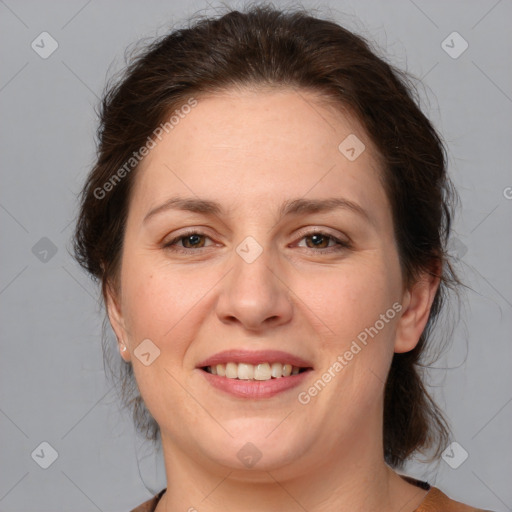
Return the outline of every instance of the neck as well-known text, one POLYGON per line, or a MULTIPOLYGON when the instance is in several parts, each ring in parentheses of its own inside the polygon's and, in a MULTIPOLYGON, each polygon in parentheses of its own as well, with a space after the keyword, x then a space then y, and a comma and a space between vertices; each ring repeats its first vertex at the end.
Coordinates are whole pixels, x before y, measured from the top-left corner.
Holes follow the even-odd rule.
POLYGON ((157 512, 171 512, 176 510, 210 512, 221 510, 227 512, 243 510, 247 512, 266 511, 329 512, 334 511, 361 512, 371 510, 408 512, 415 510, 427 492, 408 483, 384 463, 382 452, 382 437, 369 435, 376 431, 368 426, 368 436, 358 432, 351 441, 327 450, 329 457, 319 457, 315 450, 310 450, 290 465, 276 469, 260 470, 238 470, 215 464, 210 461, 195 459, 163 434, 162 438, 168 484, 167 490, 157 508, 157 512))

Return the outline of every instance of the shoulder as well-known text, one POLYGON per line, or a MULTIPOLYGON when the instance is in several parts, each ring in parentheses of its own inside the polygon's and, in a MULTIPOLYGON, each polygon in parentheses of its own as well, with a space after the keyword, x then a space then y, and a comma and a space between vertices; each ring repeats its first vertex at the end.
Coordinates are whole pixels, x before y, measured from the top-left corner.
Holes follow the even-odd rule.
POLYGON ((154 512, 158 503, 160 499, 163 495, 165 493, 166 489, 161 490, 159 493, 149 500, 141 504, 130 511, 131 512, 154 512))
MULTIPOLYGON (((435 487, 431 487, 424 500, 415 512, 493 512, 488 510, 479 509, 451 499, 439 489, 435 487)), ((165 492, 166 489, 163 490, 149 500, 132 509, 130 512, 154 512, 159 501, 165 492)))
POLYGON ((451 499, 439 489, 435 487, 431 487, 424 500, 415 512, 493 512, 487 510, 479 509, 451 499))

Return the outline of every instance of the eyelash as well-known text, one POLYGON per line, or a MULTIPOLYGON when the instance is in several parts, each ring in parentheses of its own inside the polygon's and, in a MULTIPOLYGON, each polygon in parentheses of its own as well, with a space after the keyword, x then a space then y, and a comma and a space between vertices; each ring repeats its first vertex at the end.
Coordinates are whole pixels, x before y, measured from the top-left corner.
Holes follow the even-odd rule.
MULTIPOLYGON (((329 234, 319 230, 314 230, 303 234, 302 233, 301 240, 314 235, 320 235, 334 241, 337 245, 337 247, 331 247, 319 249, 309 248, 305 248, 308 252, 324 254, 329 254, 335 252, 340 252, 351 248, 352 247, 350 243, 339 239, 329 234)), ((189 231, 178 236, 163 245, 164 249, 174 252, 185 253, 197 252, 206 248, 202 247, 197 249, 171 247, 177 242, 193 235, 205 236, 209 238, 206 234, 199 231, 189 231)))

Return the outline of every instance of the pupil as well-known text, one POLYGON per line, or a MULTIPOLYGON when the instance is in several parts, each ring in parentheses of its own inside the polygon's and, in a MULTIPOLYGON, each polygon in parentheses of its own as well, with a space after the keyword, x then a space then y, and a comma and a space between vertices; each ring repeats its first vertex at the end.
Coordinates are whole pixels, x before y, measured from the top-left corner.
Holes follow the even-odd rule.
POLYGON ((326 238, 324 236, 324 235, 318 234, 310 235, 314 245, 317 246, 322 244, 322 239, 326 238))
POLYGON ((189 244, 193 245, 199 241, 200 235, 189 235, 186 239, 189 244))

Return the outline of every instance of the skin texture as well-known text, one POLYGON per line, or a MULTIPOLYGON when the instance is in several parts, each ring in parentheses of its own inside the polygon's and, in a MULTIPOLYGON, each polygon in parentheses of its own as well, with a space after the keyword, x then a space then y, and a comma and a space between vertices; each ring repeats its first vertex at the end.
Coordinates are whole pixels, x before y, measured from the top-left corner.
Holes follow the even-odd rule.
POLYGON ((439 280, 426 276, 409 289, 404 288, 389 203, 383 188, 374 146, 356 119, 324 104, 311 91, 245 89, 209 96, 197 96, 198 105, 154 147, 138 169, 127 221, 118 289, 108 292, 108 315, 118 338, 122 357, 133 364, 136 379, 145 403, 160 427, 168 484, 157 510, 252 511, 414 510, 427 492, 405 482, 383 462, 382 425, 384 383, 394 353, 414 349, 426 322, 439 280), (195 365, 217 352, 233 348, 284 350, 312 362, 313 369, 304 385, 264 400, 234 398, 213 388, 195 365), (307 390, 348 349, 357 335, 374 324, 396 302, 403 307, 306 406, 297 401, 298 392, 307 390), (369 220, 347 208, 278 218, 278 209, 285 200, 304 198, 313 199, 342 197, 358 204, 367 212, 369 220), (142 222, 147 213, 173 196, 217 200, 226 211, 216 216, 168 209, 142 222), (367 147, 355 161, 349 161, 337 148, 349 134, 355 134, 367 147), (145 367, 133 353, 144 339, 150 339, 161 352, 152 364, 145 367), (254 238, 263 250, 256 260, 248 264, 235 250, 248 235, 254 238), (236 454, 248 442, 254 443, 263 456, 253 468, 245 467, 236 454), (179 239, 173 247, 187 253, 174 252, 162 245, 185 232, 186 227, 207 235, 196 240, 179 239), (316 246, 310 237, 319 231, 352 244, 329 253, 337 244, 327 237, 316 246))

